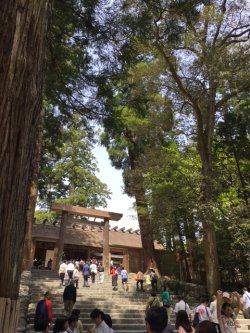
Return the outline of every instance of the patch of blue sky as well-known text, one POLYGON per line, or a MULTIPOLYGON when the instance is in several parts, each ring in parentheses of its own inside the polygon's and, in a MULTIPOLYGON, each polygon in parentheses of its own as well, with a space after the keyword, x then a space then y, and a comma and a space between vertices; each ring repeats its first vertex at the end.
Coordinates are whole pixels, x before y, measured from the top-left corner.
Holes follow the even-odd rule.
POLYGON ((116 169, 112 166, 107 153, 106 149, 99 144, 97 142, 93 150, 93 153, 97 161, 99 171, 97 174, 98 178, 103 182, 106 183, 109 189, 112 193, 111 195, 111 199, 107 201, 107 206, 106 210, 123 214, 123 216, 121 220, 117 222, 111 221, 110 223, 111 227, 117 226, 120 228, 124 227, 127 229, 131 228, 134 230, 138 229, 138 223, 137 214, 134 208, 134 203, 135 199, 127 196, 124 192, 123 188, 122 171, 116 169))

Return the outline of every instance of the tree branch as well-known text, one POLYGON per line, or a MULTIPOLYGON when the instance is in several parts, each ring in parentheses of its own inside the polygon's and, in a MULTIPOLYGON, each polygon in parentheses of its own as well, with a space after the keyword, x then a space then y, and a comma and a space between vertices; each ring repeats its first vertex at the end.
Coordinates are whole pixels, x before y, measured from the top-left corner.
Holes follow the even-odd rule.
MULTIPOLYGON (((213 46, 215 46, 215 44, 219 35, 223 19, 224 18, 220 19, 220 20, 217 26, 215 34, 213 40, 213 46)), ((227 0, 223 0, 223 2, 221 6, 221 12, 223 16, 224 16, 224 15, 226 11, 226 4, 227 0)))
POLYGON ((193 107, 199 109, 197 102, 187 90, 184 86, 173 64, 170 59, 166 54, 163 49, 163 47, 158 43, 160 42, 156 42, 155 45, 158 50, 162 55, 166 63, 168 68, 172 75, 172 76, 178 87, 184 96, 192 103, 193 107))
POLYGON ((245 25, 238 27, 232 29, 222 40, 220 44, 220 46, 223 46, 226 42, 228 39, 233 38, 237 38, 242 36, 247 33, 248 33, 248 37, 249 37, 250 29, 250 24, 246 24, 248 25, 245 25), (235 33, 239 30, 245 29, 243 28, 248 28, 244 30, 239 33, 235 33))
POLYGON ((246 84, 239 88, 235 90, 230 93, 226 94, 221 100, 216 103, 215 108, 217 110, 223 106, 227 101, 236 96, 240 93, 244 91, 247 91, 250 87, 250 82, 249 80, 246 84))

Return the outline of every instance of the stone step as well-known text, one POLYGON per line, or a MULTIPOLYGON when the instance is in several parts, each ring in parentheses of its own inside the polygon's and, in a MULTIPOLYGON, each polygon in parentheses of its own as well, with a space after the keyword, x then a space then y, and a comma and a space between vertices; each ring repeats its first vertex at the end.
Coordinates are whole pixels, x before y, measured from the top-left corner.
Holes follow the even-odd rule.
MULTIPOLYGON (((126 330, 129 332, 131 332, 131 330, 142 331, 146 332, 145 331, 145 322, 142 323, 134 324, 123 323, 125 324, 119 324, 113 325, 113 328, 115 332, 119 331, 120 330, 126 330)), ((87 324, 89 323, 83 323, 83 326, 85 333, 87 329, 88 328, 94 325, 92 324, 94 323, 87 324)), ((33 323, 31 323, 27 325, 29 332, 33 329, 33 323)))
MULTIPOLYGON (((89 301, 93 302, 104 301, 106 302, 110 300, 114 301, 118 301, 123 300, 123 302, 138 303, 146 303, 149 297, 149 295, 148 295, 144 297, 137 297, 139 296, 132 294, 134 293, 129 293, 119 292, 120 291, 116 292, 104 295, 105 294, 87 293, 77 293, 77 300, 80 301, 89 301)), ((63 292, 54 293, 56 292, 52 290, 52 299, 53 303, 56 302, 61 302, 61 301, 63 297, 63 292)), ((35 294, 33 293, 30 294, 31 300, 37 301, 43 298, 43 292, 35 294)), ((158 295, 159 299, 161 298, 158 295)))
MULTIPOLYGON (((97 290, 93 288, 83 289, 79 288, 78 290, 77 288, 77 295, 81 296, 102 297, 108 298, 110 296, 119 296, 123 298, 128 298, 147 299, 150 295, 150 293, 139 293, 131 291, 124 291, 123 289, 119 289, 115 291, 111 290, 104 291, 97 290)), ((30 293, 33 297, 33 295, 42 297, 47 290, 51 290, 52 294, 52 297, 63 295, 64 289, 51 289, 45 288, 35 291, 31 290, 30 293)), ((161 294, 157 294, 158 297, 161 298, 161 294)))
MULTIPOLYGON (((122 305, 119 301, 119 299, 115 300, 116 299, 112 299, 112 301, 102 300, 96 300, 92 301, 84 299, 77 299, 76 304, 76 306, 83 308, 91 308, 96 307, 98 306, 102 308, 105 307, 109 307, 126 308, 126 309, 130 307, 133 308, 143 308, 146 306, 146 302, 130 302, 129 300, 125 301, 122 302, 122 305)), ((53 308, 59 307, 63 305, 63 301, 62 299, 59 301, 53 301, 53 308)), ((40 299, 36 300, 38 301, 34 300, 30 301, 30 306, 35 307, 38 302, 40 299)))
MULTIPOLYGON (((145 333, 145 328, 142 330, 133 330, 129 328, 130 329, 125 330, 121 330, 115 329, 115 333, 145 333)), ((33 328, 34 327, 29 327, 27 331, 27 333, 36 333, 33 328)), ((49 333, 53 332, 50 329, 49 333)), ((85 331, 86 333, 86 330, 85 331)))
MULTIPOLYGON (((48 285, 56 287, 58 286, 59 288, 60 284, 60 280, 58 280, 51 282, 48 280, 50 279, 46 280, 43 279, 42 281, 37 281, 37 280, 32 283, 32 286, 40 287, 42 285, 48 285)), ((105 283, 101 283, 95 282, 97 283, 91 283, 89 280, 88 285, 91 286, 95 286, 101 289, 107 289, 111 288, 112 284, 112 281, 110 280, 105 283)), ((128 281, 128 285, 132 287, 136 288, 136 284, 130 281, 128 281)), ((79 286, 83 286, 83 281, 80 279, 78 284, 79 286)), ((118 281, 118 285, 122 286, 122 283, 119 279, 118 281)), ((65 284, 64 285, 65 287, 65 284)), ((160 289, 159 290, 160 292, 160 289)))
MULTIPOLYGON (((86 288, 80 286, 77 290, 77 294, 80 295, 89 295, 93 296, 93 292, 95 295, 108 297, 106 296, 109 295, 114 295, 121 294, 122 297, 133 297, 142 298, 144 299, 149 297, 151 293, 150 291, 140 292, 142 291, 136 291, 135 289, 131 288, 127 291, 123 290, 122 286, 118 286, 118 290, 116 291, 113 290, 112 287, 106 288, 108 289, 103 288, 99 288, 99 286, 95 286, 91 285, 90 287, 86 288)), ((43 295, 45 291, 50 290, 52 291, 53 295, 63 294, 64 288, 59 286, 54 287, 49 284, 45 286, 37 286, 36 288, 32 287, 30 289, 30 294, 35 295, 43 295)), ((198 304, 197 300, 193 299, 194 298, 189 298, 188 301, 189 304, 198 304)), ((157 292, 157 296, 161 299, 161 292, 157 292)), ((178 301, 174 298, 172 298, 174 303, 178 301)))
POLYGON ((250 333, 250 319, 238 318, 237 317, 237 321, 240 326, 241 327, 237 328, 237 333, 250 333))
MULTIPOLYGON (((112 316, 112 321, 114 326, 120 325, 131 324, 137 324, 135 325, 143 324, 144 326, 144 318, 116 318, 112 316)), ((82 317, 80 318, 85 325, 89 325, 93 324, 91 320, 91 318, 87 317, 82 317)), ((33 316, 32 318, 31 316, 29 322, 31 324, 33 324, 34 320, 33 316)), ((53 316, 53 322, 55 322, 55 319, 59 316, 53 316)), ((63 313, 59 314, 60 315, 63 313)))
MULTIPOLYGON (((140 310, 135 309, 129 310, 123 311, 125 312, 119 311, 118 313, 117 309, 106 309, 105 307, 105 313, 108 313, 112 318, 112 320, 117 321, 124 321, 124 320, 128 323, 135 322, 135 321, 144 323, 145 318, 145 314, 144 309, 140 310)), ((81 309, 78 307, 74 307, 81 311, 80 315, 80 319, 84 322, 90 322, 90 313, 92 309, 81 309)), ((60 315, 64 314, 64 311, 63 307, 57 309, 53 309, 53 317, 54 319, 60 316, 60 315)), ((32 310, 34 311, 29 311, 27 317, 31 323, 33 321, 35 314, 35 309, 32 310)), ((175 316, 173 312, 171 313, 169 320, 171 322, 175 322, 175 316)))
MULTIPOLYGON (((126 323, 132 323, 136 322, 140 323, 145 321, 145 314, 143 310, 141 313, 117 313, 115 314, 110 311, 106 311, 112 318, 113 322, 126 321, 126 323)), ((90 322, 90 312, 86 313, 82 312, 81 313, 79 317, 83 322, 90 322)), ((64 315, 64 311, 61 308, 58 312, 54 311, 53 314, 53 320, 54 320, 62 315, 64 315)), ((29 322, 33 322, 34 318, 35 312, 30 313, 26 316, 29 320, 29 322)), ((175 323, 175 316, 171 315, 169 319, 169 322, 175 323)))
MULTIPOLYGON (((104 300, 121 298, 126 300, 126 299, 138 301, 147 301, 150 295, 146 295, 142 297, 137 295, 137 294, 127 292, 119 291, 120 290, 109 293, 102 293, 90 292, 86 293, 82 292, 77 292, 77 298, 94 299, 100 300, 102 299, 104 300)), ((63 291, 58 291, 52 290, 52 300, 55 300, 63 297, 63 291)), ((39 298, 43 298, 44 292, 42 291, 39 293, 30 293, 30 296, 35 299, 39 298)), ((157 295, 160 300, 160 295, 157 295)))
MULTIPOLYGON (((120 300, 119 297, 115 298, 107 299, 100 299, 102 298, 96 299, 87 299, 83 297, 77 297, 77 302, 78 304, 82 303, 95 304, 109 304, 111 305, 115 303, 116 304, 120 304, 120 300)), ((146 305, 146 300, 144 301, 140 300, 136 300, 124 299, 122 303, 124 306, 129 304, 134 305, 138 304, 139 305, 146 305)), ((63 298, 61 297, 57 299, 53 299, 53 304, 62 304, 63 300, 63 298)), ((40 299, 41 298, 33 298, 33 300, 29 303, 34 303, 36 304, 40 299)))
MULTIPOLYGON (((82 312, 88 311, 89 313, 95 308, 99 308, 105 312, 109 313, 114 307, 114 305, 107 305, 103 304, 103 306, 100 304, 96 304, 92 306, 82 306, 78 304, 76 304, 75 307, 76 308, 80 310, 82 312)), ((124 306, 115 306, 116 310, 117 311, 121 312, 123 311, 130 312, 139 311, 143 311, 145 310, 145 306, 136 306, 138 307, 127 305, 129 306, 122 307, 124 306)), ((32 304, 29 308, 29 313, 34 313, 36 308, 36 304, 32 304)), ((62 303, 62 305, 61 306, 53 307, 53 309, 55 312, 59 312, 64 308, 62 303)))
MULTIPOLYGON (((83 281, 80 274, 79 281, 79 287, 77 290, 77 301, 74 307, 80 310, 80 317, 84 326, 84 331, 93 325, 90 318, 90 312, 95 308, 99 308, 112 316, 113 326, 115 333, 145 333, 145 309, 146 303, 151 292, 151 286, 145 284, 146 292, 137 291, 134 276, 128 279, 129 291, 127 292, 123 291, 120 275, 118 281, 118 291, 112 291, 111 275, 105 275, 105 279, 103 284, 99 284, 98 281, 93 285, 89 279, 90 288, 82 288, 83 281)), ((28 321, 26 333, 34 333, 33 325, 35 310, 37 302, 42 298, 45 291, 52 290, 53 314, 53 321, 64 312, 62 296, 65 287, 60 287, 60 280, 57 273, 45 270, 36 270, 32 272, 32 277, 30 291, 30 303, 27 316, 28 321)), ((194 298, 190 298, 188 303, 192 307, 198 304, 194 298)), ((175 322, 175 317, 173 310, 170 318, 170 322, 175 322)), ((172 293, 173 304, 175 304, 176 296, 172 293)), ((161 292, 159 289, 157 296, 161 299, 161 292)))
MULTIPOLYGON (((133 310, 137 310, 142 311, 140 310, 145 310, 145 305, 133 305, 129 304, 123 305, 115 304, 115 305, 110 303, 110 304, 103 302, 104 303, 85 304, 77 303, 75 304, 75 308, 78 308, 83 311, 84 310, 92 309, 97 308, 103 309, 106 311, 110 311, 110 309, 115 308, 120 311, 125 310, 123 311, 133 310)), ((60 305, 59 303, 54 305, 53 304, 53 309, 56 310, 63 308, 63 301, 60 305)), ((29 307, 29 311, 35 310, 36 306, 37 303, 31 303, 29 307)))
MULTIPOLYGON (((105 312, 110 314, 115 313, 123 314, 125 312, 129 314, 133 317, 138 315, 139 312, 144 313, 145 309, 145 306, 141 307, 130 307, 132 306, 123 307, 105 306, 106 305, 101 306, 100 304, 95 304, 94 306, 84 307, 83 307, 78 304, 77 303, 74 307, 75 309, 79 309, 82 315, 89 316, 90 312, 94 309, 97 308, 102 310, 105 312)), ((60 313, 63 311, 64 307, 63 305, 58 305, 57 307, 53 307, 53 313, 60 313)), ((36 308, 35 304, 33 307, 33 305, 29 307, 28 313, 32 315, 33 314, 35 313, 36 308)))
MULTIPOLYGON (((100 301, 90 302, 86 300, 82 301, 77 300, 75 307, 78 307, 84 309, 88 309, 96 307, 105 308, 114 308, 127 310, 131 308, 132 309, 144 309, 146 305, 146 303, 137 303, 125 302, 127 303, 116 302, 113 300, 109 302, 110 301, 104 301, 106 300, 100 301)), ((59 302, 53 302, 53 308, 63 307, 63 301, 59 302)), ((30 309, 36 307, 37 303, 38 302, 30 302, 30 309)))
POLYGON ((237 321, 238 321, 240 325, 249 325, 250 327, 250 319, 239 318, 239 320, 237 317, 237 321))
MULTIPOLYGON (((91 286, 87 288, 85 287, 78 287, 77 290, 77 294, 91 294, 92 297, 94 293, 95 294, 106 296, 107 294, 111 294, 116 295, 114 294, 122 293, 123 296, 129 295, 133 295, 133 297, 146 298, 150 296, 152 294, 149 292, 139 292, 131 288, 127 291, 126 291, 121 287, 123 286, 118 286, 118 290, 113 290, 113 288, 105 289, 99 289, 94 286, 91 286)), ((56 287, 50 286, 39 286, 41 287, 35 289, 31 288, 30 291, 31 294, 39 294, 43 293, 48 290, 52 290, 52 294, 61 294, 63 293, 65 288, 56 287)), ((161 297, 161 294, 162 293, 158 292, 156 293, 158 297, 161 297)))
MULTIPOLYGON (((114 312, 117 310, 113 309, 113 311, 108 311, 108 313, 112 318, 112 320, 126 319, 139 320, 143 320, 145 319, 145 315, 144 311, 140 311, 136 312, 137 311, 133 311, 127 312, 129 311, 123 312, 114 312)), ((85 321, 87 319, 91 320, 90 319, 90 311, 84 310, 86 311, 81 311, 80 316, 81 319, 85 321)), ((55 317, 55 318, 61 315, 63 311, 60 308, 60 311, 56 312, 58 311, 53 310, 53 317, 55 317)), ((28 313, 27 317, 33 320, 34 319, 35 311, 33 311, 28 313)), ((78 306, 77 309, 79 309, 78 306)))
MULTIPOLYGON (((42 281, 44 282, 33 284, 33 285, 32 289, 36 290, 42 287, 46 288, 50 287, 51 289, 55 288, 59 288, 61 289, 64 287, 60 287, 60 281, 56 281, 55 283, 50 283, 50 281, 42 281)), ((112 290, 112 284, 100 284, 96 283, 96 284, 89 283, 89 288, 94 288, 98 290, 112 290)), ((136 291, 136 285, 128 283, 128 287, 133 290, 136 291)), ((84 288, 82 283, 79 283, 79 288, 84 288)), ((122 288, 122 283, 119 283, 118 281, 118 287, 122 288)), ((151 289, 146 289, 145 287, 145 291, 150 293, 151 291, 151 289)), ((175 298, 174 294, 172 297, 175 298)), ((160 293, 161 291, 159 290, 158 292, 160 293)))

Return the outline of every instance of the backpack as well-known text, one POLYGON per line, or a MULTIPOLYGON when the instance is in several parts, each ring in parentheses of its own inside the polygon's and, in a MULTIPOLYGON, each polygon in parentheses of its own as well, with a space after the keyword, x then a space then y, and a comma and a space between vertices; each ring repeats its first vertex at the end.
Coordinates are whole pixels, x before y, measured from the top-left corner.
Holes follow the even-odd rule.
POLYGON ((200 322, 199 313, 197 312, 196 311, 193 319, 193 324, 192 322, 193 327, 196 327, 199 323, 200 322))
POLYGON ((154 297, 152 301, 149 303, 149 307, 153 307, 152 306, 156 307, 160 307, 161 305, 159 300, 158 297, 154 297))
POLYGON ((128 278, 128 274, 126 270, 122 270, 121 273, 122 280, 123 279, 127 279, 128 278))
POLYGON ((155 272, 151 272, 150 275, 151 281, 157 281, 158 279, 158 278, 155 272))
POLYGON ((110 315, 108 314, 104 314, 104 318, 103 319, 105 323, 110 327, 108 328, 112 328, 112 319, 110 315))
MULTIPOLYGON (((194 316, 193 323, 193 327, 195 327, 200 323, 200 319, 198 311, 197 313, 196 311, 194 316)), ((207 307, 205 307, 206 313, 209 318, 207 307)))
POLYGON ((48 325, 48 319, 47 308, 45 300, 40 300, 37 305, 35 314, 34 323, 34 330, 37 331, 45 331, 48 325))

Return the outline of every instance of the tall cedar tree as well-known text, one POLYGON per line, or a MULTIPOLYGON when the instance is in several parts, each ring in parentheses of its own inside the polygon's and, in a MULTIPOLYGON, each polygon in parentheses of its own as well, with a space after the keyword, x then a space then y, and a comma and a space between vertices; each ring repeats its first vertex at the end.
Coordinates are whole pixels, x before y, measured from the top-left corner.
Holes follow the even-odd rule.
POLYGON ((124 1, 116 22, 117 32, 117 42, 120 46, 120 58, 124 66, 130 66, 143 59, 147 61, 158 59, 165 70, 165 75, 160 76, 165 82, 165 91, 172 100, 178 110, 188 112, 195 124, 196 130, 197 150, 200 156, 202 166, 201 171, 202 176, 201 193, 199 200, 199 217, 203 226, 203 239, 208 292, 213 293, 219 288, 219 271, 215 232, 214 197, 215 182, 213 168, 213 153, 214 131, 218 115, 227 103, 249 89, 250 85, 249 78, 249 36, 250 26, 247 14, 247 1, 222 0, 218 1, 171 1, 167 2, 159 0, 155 1, 124 1))
POLYGON ((172 117, 171 108, 166 98, 159 95, 160 84, 159 80, 154 80, 151 76, 157 69, 154 65, 138 64, 138 66, 130 70, 126 78, 120 81, 116 88, 113 87, 116 93, 115 98, 107 100, 107 106, 110 111, 110 116, 104 119, 104 124, 105 132, 102 138, 102 143, 108 148, 108 152, 113 165, 117 168, 122 169, 126 193, 135 197, 135 201, 141 235, 142 246, 143 250, 143 261, 144 269, 146 270, 152 267, 157 268, 154 252, 154 236, 146 194, 146 188, 144 183, 147 162, 144 157, 146 150, 154 150, 157 146, 161 147, 164 143, 166 134, 170 130, 172 123, 172 117))
POLYGON ((31 269, 33 258, 32 226, 38 193, 41 193, 46 186, 40 186, 39 179, 40 168, 46 173, 48 160, 47 155, 40 157, 45 153, 41 146, 46 147, 45 150, 49 151, 49 155, 55 159, 60 159, 58 151, 63 144, 63 137, 61 134, 61 128, 71 121, 74 112, 81 116, 82 123, 81 126, 85 126, 87 131, 91 131, 87 120, 100 117, 96 111, 93 82, 93 72, 91 75, 91 54, 89 54, 89 41, 95 39, 98 29, 93 27, 92 22, 92 16, 98 1, 87 1, 83 0, 79 1, 71 0, 64 1, 54 0, 50 28, 48 36, 47 70, 46 75, 44 97, 44 112, 37 131, 37 135, 35 148, 31 179, 29 208, 27 212, 26 227, 26 235, 24 253, 23 269, 31 269))
POLYGON ((25 220, 28 203, 29 180, 30 174, 37 120, 41 109, 42 93, 44 73, 44 64, 46 49, 46 39, 47 25, 51 7, 51 0, 39 0, 31 1, 25 0, 17 2, 13 0, 5 1, 0 2, 1 9, 0 18, 0 41, 3 51, 0 55, 1 70, 0 75, 0 144, 1 148, 0 161, 1 166, 0 175, 0 232, 1 236, 0 251, 0 259, 4 268, 0 276, 0 332, 16 333, 19 285, 22 259, 22 251, 25 233, 25 220))

